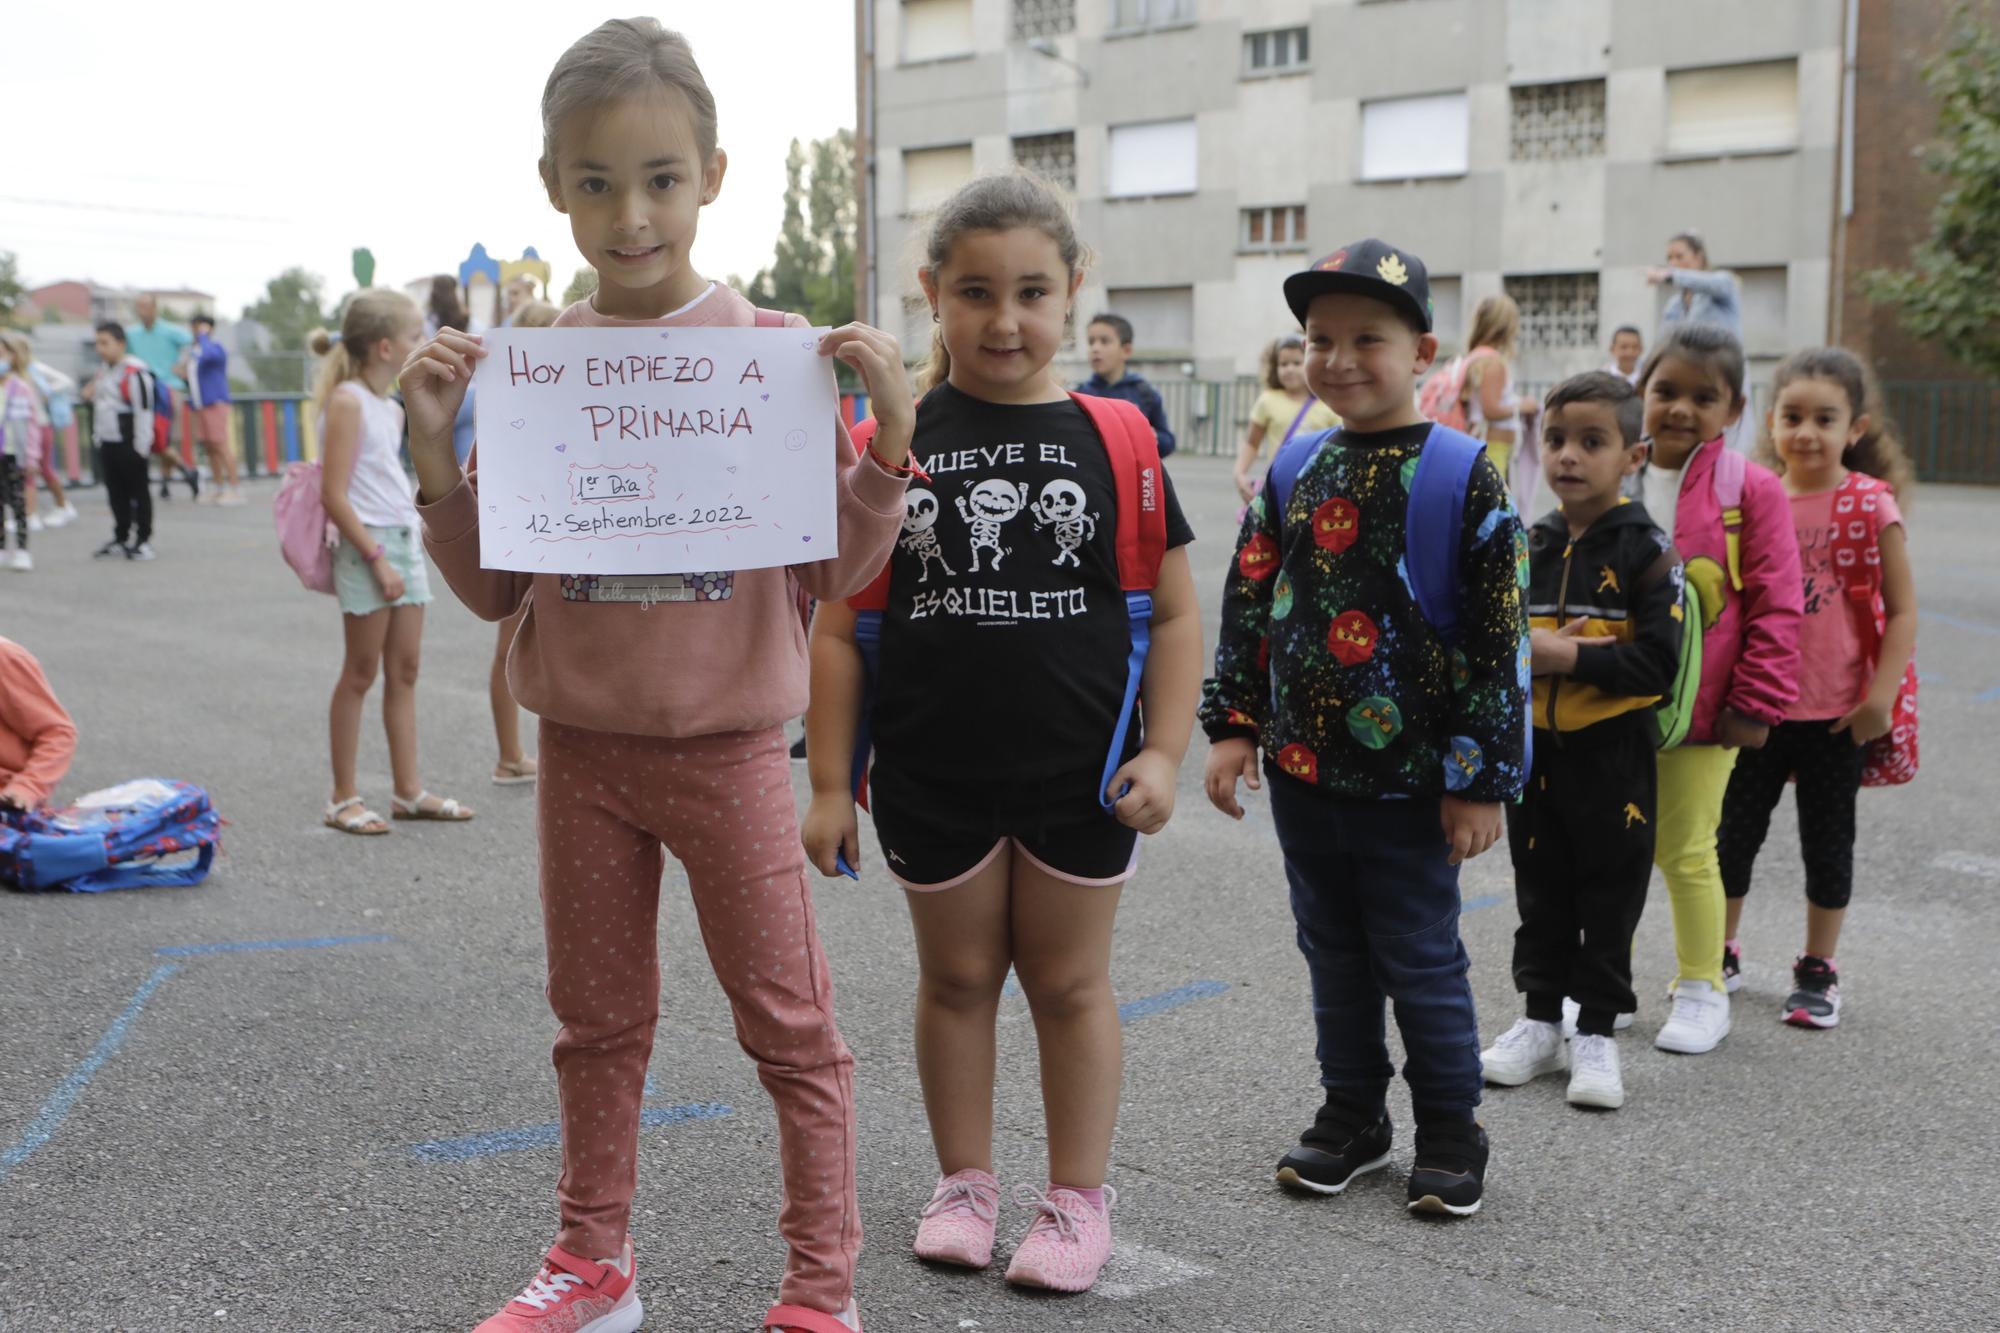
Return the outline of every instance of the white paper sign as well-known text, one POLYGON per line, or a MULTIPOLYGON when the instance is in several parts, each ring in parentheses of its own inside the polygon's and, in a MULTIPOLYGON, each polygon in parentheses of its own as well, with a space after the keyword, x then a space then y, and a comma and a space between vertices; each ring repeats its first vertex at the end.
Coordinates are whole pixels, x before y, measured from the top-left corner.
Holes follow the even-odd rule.
POLYGON ((488 354, 475 375, 481 562, 487 568, 580 575, 674 574, 773 567, 836 556, 835 465, 837 396, 831 362, 817 353, 817 331, 801 328, 675 328, 494 329, 483 335, 488 354))

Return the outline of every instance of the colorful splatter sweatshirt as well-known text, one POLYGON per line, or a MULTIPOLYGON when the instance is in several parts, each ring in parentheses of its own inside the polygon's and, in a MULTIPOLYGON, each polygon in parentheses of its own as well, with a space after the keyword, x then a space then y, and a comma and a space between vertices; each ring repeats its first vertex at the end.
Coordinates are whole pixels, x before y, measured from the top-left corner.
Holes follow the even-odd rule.
POLYGON ((1357 799, 1454 795, 1476 803, 1512 800, 1525 782, 1529 661, 1523 592, 1528 570, 1525 535, 1503 480, 1483 455, 1471 474, 1460 537, 1460 626, 1457 644, 1447 645, 1419 611, 1405 561, 1405 516, 1409 486, 1431 423, 1372 433, 1337 432, 1296 480, 1282 516, 1269 501, 1269 484, 1247 509, 1225 588, 1214 676, 1205 685, 1201 721, 1211 740, 1243 735, 1259 742, 1275 780, 1296 782, 1333 796, 1357 799))

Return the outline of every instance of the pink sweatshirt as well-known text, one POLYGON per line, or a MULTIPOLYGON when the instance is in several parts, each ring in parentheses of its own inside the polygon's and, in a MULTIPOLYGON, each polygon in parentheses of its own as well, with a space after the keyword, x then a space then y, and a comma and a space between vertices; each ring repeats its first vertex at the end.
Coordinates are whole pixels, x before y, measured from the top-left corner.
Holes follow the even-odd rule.
POLYGON ((0 792, 28 810, 44 805, 67 772, 76 746, 76 728, 53 692, 39 663, 24 647, 0 637, 0 792))
MULTIPOLYGON (((604 732, 679 738, 770 727, 804 713, 808 696, 808 665, 798 590, 825 601, 858 592, 882 567, 901 528, 906 478, 890 473, 871 457, 858 462, 843 423, 838 432, 837 509, 839 556, 811 564, 710 574, 604 577, 520 573, 480 567, 476 465, 453 492, 419 507, 428 552, 459 599, 483 620, 500 621, 525 603, 528 609, 508 655, 508 682, 521 705, 552 721, 604 732), (615 600, 623 586, 659 585, 672 600, 615 600)), ((558 327, 748 326, 754 323, 754 306, 720 283, 692 308, 664 320, 623 320, 598 315, 587 299, 570 307, 555 321, 558 327)), ((802 316, 787 315, 787 326, 808 327, 802 316)))

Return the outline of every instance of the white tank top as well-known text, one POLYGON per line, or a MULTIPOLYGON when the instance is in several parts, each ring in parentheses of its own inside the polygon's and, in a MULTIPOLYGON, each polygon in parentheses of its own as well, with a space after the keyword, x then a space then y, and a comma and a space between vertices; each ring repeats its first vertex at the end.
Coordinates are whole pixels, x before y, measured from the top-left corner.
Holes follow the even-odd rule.
MULTIPOLYGON (((361 413, 360 439, 348 488, 348 499, 363 524, 373 527, 415 527, 418 522, 411 480, 403 469, 400 454, 404 412, 394 400, 376 395, 357 379, 340 384, 333 393, 349 393, 359 402, 361 413)), ((325 418, 323 413, 318 422, 321 439, 325 437, 325 418)))

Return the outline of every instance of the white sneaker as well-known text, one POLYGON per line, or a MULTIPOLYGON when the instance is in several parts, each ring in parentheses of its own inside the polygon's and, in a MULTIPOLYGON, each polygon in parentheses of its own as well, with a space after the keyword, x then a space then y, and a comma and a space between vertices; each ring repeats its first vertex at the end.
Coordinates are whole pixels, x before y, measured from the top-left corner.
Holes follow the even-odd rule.
POLYGON ((30 534, 44 531, 45 524, 39 514, 30 514, 27 518, 27 528, 30 534))
POLYGON ((19 549, 14 552, 10 562, 10 568, 16 572, 31 572, 34 567, 31 554, 25 549, 19 549))
MULTIPOLYGON (((1580 1014, 1580 1003, 1567 997, 1562 1002, 1563 1015, 1562 1022, 1562 1031, 1565 1038, 1574 1038, 1577 1034, 1577 1027, 1580 1014)), ((1613 1026, 1615 1031, 1625 1031, 1631 1027, 1635 1019, 1635 1012, 1621 1012, 1615 1015, 1613 1026)))
POLYGON ((67 525, 73 517, 73 511, 65 507, 52 509, 42 521, 44 527, 51 530, 60 528, 67 525))
POLYGON ((1730 1031, 1730 1003, 1726 992, 1715 989, 1708 981, 1684 980, 1675 989, 1670 1017, 1657 1036, 1655 1044, 1660 1050, 1683 1054, 1702 1054, 1713 1050, 1730 1031))
POLYGON ((66 525, 77 520, 80 516, 73 503, 67 501, 54 515, 60 517, 61 523, 66 525))
POLYGON ((1571 1074, 1566 1099, 1571 1105, 1615 1109, 1623 1105, 1624 1095, 1619 1057, 1615 1040, 1606 1036, 1585 1034, 1576 1037, 1570 1045, 1571 1074))
POLYGON ((1486 1082, 1502 1086, 1520 1086, 1541 1075, 1560 1071, 1567 1066, 1568 1058, 1558 1024, 1523 1017, 1498 1038, 1493 1045, 1481 1053, 1482 1072, 1486 1082))
POLYGON ((150 543, 142 542, 128 548, 126 552, 126 559, 133 561, 151 561, 157 557, 150 543))

